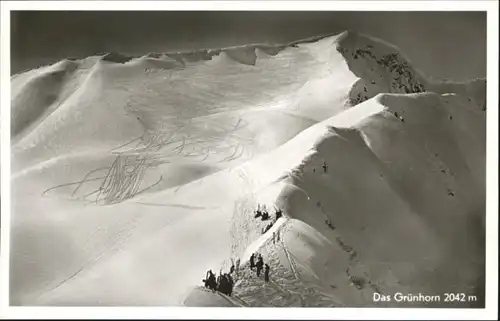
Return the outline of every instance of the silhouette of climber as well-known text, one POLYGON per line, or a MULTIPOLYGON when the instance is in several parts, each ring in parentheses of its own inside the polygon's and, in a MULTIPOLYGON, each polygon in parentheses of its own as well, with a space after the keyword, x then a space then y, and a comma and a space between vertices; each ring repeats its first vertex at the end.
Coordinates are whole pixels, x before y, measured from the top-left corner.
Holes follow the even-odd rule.
POLYGON ((229 274, 225 277, 227 277, 227 295, 229 296, 233 295, 232 294, 234 283, 234 281, 230 274, 229 274))
POLYGON ((252 255, 250 257, 250 268, 252 271, 255 265, 255 260, 254 262, 255 256, 255 255, 253 252, 252 255))
POLYGON ((217 284, 215 279, 215 275, 212 272, 212 270, 210 270, 210 275, 208 277, 208 286, 211 290, 215 290, 215 288, 217 284))
POLYGON ((258 207, 256 211, 255 212, 254 218, 257 218, 261 216, 262 214, 261 207, 260 209, 260 204, 258 204, 258 207))
POLYGON ((212 273, 211 269, 210 271, 209 269, 206 274, 206 279, 208 282, 212 273))
POLYGON ((210 271, 207 271, 205 279, 202 280, 205 286, 205 288, 209 288, 210 286, 210 272, 212 271, 208 270, 210 271))
POLYGON ((227 295, 230 295, 231 291, 231 286, 229 276, 228 274, 224 274, 224 291, 223 293, 227 295))
POLYGON ((277 209, 275 213, 276 219, 277 220, 282 217, 283 213, 281 209, 277 209))
POLYGON ((269 274, 270 268, 268 264, 265 264, 264 279, 266 283, 269 282, 269 274))
POLYGON ((223 292, 221 290, 221 280, 222 276, 220 274, 217 278, 216 284, 216 288, 215 290, 219 292, 223 292))
POLYGON ((256 265, 257 271, 257 275, 259 278, 260 274, 260 273, 263 268, 264 263, 263 260, 262 256, 259 253, 258 260, 256 265))
POLYGON ((222 268, 219 273, 219 277, 217 279, 217 289, 219 292, 223 292, 220 290, 222 289, 223 291, 225 284, 225 275, 222 271, 222 268), (221 284, 222 284, 222 288, 221 288, 221 284))
POLYGON ((276 232, 273 232, 273 234, 272 241, 274 245, 275 243, 276 232))
POLYGON ((322 166, 324 170, 325 174, 327 171, 328 167, 325 161, 323 165, 324 166, 322 166))
POLYGON ((217 283, 217 291, 225 294, 227 289, 227 282, 225 275, 222 274, 218 276, 217 283))
POLYGON ((216 289, 216 278, 214 274, 210 269, 209 271, 208 282, 209 288, 213 290, 214 292, 216 289))

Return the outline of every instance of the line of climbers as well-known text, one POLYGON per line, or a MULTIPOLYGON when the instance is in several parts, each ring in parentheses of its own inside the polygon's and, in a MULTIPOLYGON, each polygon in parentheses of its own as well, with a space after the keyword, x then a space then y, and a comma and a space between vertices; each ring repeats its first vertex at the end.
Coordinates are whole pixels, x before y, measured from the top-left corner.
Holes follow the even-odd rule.
MULTIPOLYGON (((239 274, 240 263, 240 259, 238 258, 235 263, 231 258, 232 264, 229 273, 222 273, 222 268, 217 278, 216 274, 211 270, 207 271, 206 277, 202 281, 205 287, 214 291, 218 291, 231 297, 234 286, 234 280, 232 275, 239 274)), ((262 270, 264 270, 264 278, 265 282, 269 282, 269 278, 270 266, 264 262, 261 254, 252 253, 250 257, 250 268, 252 271, 256 268, 257 277, 260 277, 262 270), (254 261, 257 257, 257 262, 254 261)), ((259 218, 259 216, 263 222, 271 218, 264 204, 262 205, 262 209, 259 203, 254 218, 259 218)), ((277 220, 283 216, 283 210, 275 207, 275 217, 273 221, 262 230, 262 234, 266 233, 273 225, 277 220)), ((274 245, 276 241, 280 241, 279 231, 273 233, 272 241, 274 245)))
MULTIPOLYGON (((235 282, 232 277, 233 273, 239 274, 240 260, 238 257, 235 264, 233 260, 229 273, 222 273, 222 268, 218 277, 211 270, 207 271, 206 278, 202 280, 206 288, 231 296, 235 282)), ((269 278, 270 266, 264 262, 261 254, 252 253, 250 257, 250 268, 252 271, 256 268, 257 277, 260 277, 262 271, 264 268, 264 281, 269 283, 269 278)), ((254 218, 256 219, 260 217, 262 221, 270 220, 270 216, 265 205, 258 204, 258 208, 255 212, 254 218)), ((266 233, 273 225, 277 220, 283 216, 283 210, 275 207, 275 218, 262 230, 262 234, 266 233)), ((279 230, 273 233, 272 241, 274 245, 276 241, 280 241, 279 230)), ((335 229, 335 227, 328 218, 325 222, 331 229, 335 229)), ((325 173, 328 171, 328 166, 325 161, 322 166, 325 173)), ((318 201, 317 205, 321 208, 321 203, 318 201)))

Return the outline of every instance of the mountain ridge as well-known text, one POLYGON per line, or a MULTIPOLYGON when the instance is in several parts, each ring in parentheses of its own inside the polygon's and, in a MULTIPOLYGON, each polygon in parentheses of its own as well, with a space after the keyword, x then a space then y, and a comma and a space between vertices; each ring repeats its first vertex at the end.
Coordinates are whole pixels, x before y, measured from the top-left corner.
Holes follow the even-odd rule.
POLYGON ((345 32, 332 37, 323 36, 277 49, 240 47, 218 52, 199 51, 186 56, 148 55, 133 59, 115 54, 88 57, 78 61, 62 61, 48 68, 13 77, 13 198, 13 252, 24 254, 12 257, 11 296, 14 304, 97 304, 182 305, 181 296, 198 283, 206 269, 228 268, 229 260, 255 249, 262 250, 279 275, 271 277, 290 286, 267 286, 247 272, 235 292, 255 301, 251 305, 314 305, 316 301, 329 305, 322 292, 333 298, 332 305, 351 306, 370 305, 372 291, 396 289, 416 291, 442 290, 462 279, 464 292, 475 286, 474 278, 480 274, 481 238, 476 236, 485 219, 481 207, 484 202, 485 80, 474 80, 466 84, 433 85, 399 54, 357 33, 345 32), (253 219, 253 211, 260 203, 284 208, 287 221, 280 228, 284 243, 270 245, 270 235, 261 233, 268 223, 253 219), (463 265, 462 278, 444 273, 452 267, 451 262, 463 265), (407 261, 425 269, 409 276, 407 261), (279 301, 278 296, 290 289, 289 301, 279 301), (385 272, 384 259, 393 264, 394 272, 385 272), (45 236, 57 230, 57 244, 45 236), (428 256, 422 264, 411 253, 428 256), (296 294, 301 285, 309 294, 296 294), (328 172, 323 173, 322 162, 328 162, 328 172), (334 226, 333 230, 324 223, 328 218, 334 226), (182 256, 175 249, 182 243, 182 256), (67 254, 67 263, 58 259, 67 254), (178 264, 169 263, 174 256, 178 264))

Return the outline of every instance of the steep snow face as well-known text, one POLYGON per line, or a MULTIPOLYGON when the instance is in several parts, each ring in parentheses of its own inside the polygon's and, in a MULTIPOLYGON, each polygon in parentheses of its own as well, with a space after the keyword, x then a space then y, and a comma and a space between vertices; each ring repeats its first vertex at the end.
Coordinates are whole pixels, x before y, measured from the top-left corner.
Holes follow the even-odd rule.
POLYGON ((419 73, 395 48, 352 32, 275 47, 260 45, 188 53, 154 54, 136 58, 114 54, 65 62, 12 77, 13 113, 12 180, 11 305, 123 305, 364 306, 372 304, 372 292, 408 291, 413 292, 476 291, 484 261, 483 231, 485 198, 485 80, 476 80, 470 84, 434 83, 419 73), (237 278, 234 301, 196 288, 208 269, 225 271, 238 256, 244 265, 253 251, 260 251, 271 266, 272 283, 265 284, 244 266, 237 278), (284 208, 285 216, 263 234, 270 221, 255 220, 253 212, 259 204, 284 208), (272 241, 272 234, 279 234, 281 239, 272 241))
MULTIPOLYGON (((241 167, 247 176, 256 179, 264 186, 277 185, 281 192, 274 202, 257 197, 256 202, 281 204, 292 220, 287 229, 284 246, 292 255, 304 287, 320 288, 334 296, 331 306, 401 306, 401 303, 374 303, 371 296, 375 292, 393 295, 397 292, 419 293, 469 292, 481 297, 481 285, 484 268, 484 223, 485 187, 484 113, 471 112, 476 106, 454 97, 442 96, 432 93, 414 95, 380 95, 306 130, 273 152, 241 167), (463 137, 462 117, 468 117, 470 126, 467 139, 463 137), (393 115, 402 115, 403 120, 393 115), (327 170, 322 169, 326 162, 327 170)), ((427 304, 411 302, 408 306, 424 306, 427 304)), ((432 305, 444 307, 450 303, 442 303, 432 305)))

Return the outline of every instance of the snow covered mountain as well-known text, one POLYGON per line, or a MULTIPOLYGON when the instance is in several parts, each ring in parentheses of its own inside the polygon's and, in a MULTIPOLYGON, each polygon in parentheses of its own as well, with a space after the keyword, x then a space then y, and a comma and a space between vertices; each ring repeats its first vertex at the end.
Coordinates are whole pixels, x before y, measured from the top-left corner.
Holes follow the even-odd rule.
MULTIPOLYGON (((486 79, 457 83, 436 81, 418 71, 399 50, 385 42, 351 32, 304 40, 281 46, 258 45, 183 53, 151 54, 137 59, 113 53, 79 60, 68 60, 12 77, 12 178, 11 305, 60 305, 315 306, 402 306, 394 302, 373 302, 373 294, 465 292, 479 297, 471 306, 483 304, 484 270, 486 79), (231 260, 243 260, 232 298, 198 288, 207 269, 228 271, 231 260), (285 215, 265 234, 261 232, 270 223, 253 217, 258 204, 283 208, 285 215), (258 251, 271 267, 270 284, 245 267, 251 253, 258 251), (272 242, 273 231, 282 235, 279 241, 272 242)), ((410 302, 408 306, 453 307, 465 304, 410 302)))

